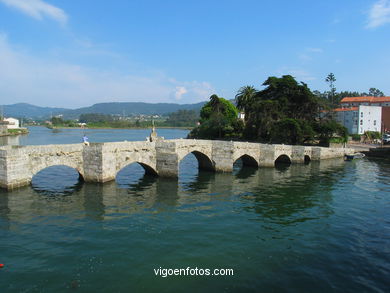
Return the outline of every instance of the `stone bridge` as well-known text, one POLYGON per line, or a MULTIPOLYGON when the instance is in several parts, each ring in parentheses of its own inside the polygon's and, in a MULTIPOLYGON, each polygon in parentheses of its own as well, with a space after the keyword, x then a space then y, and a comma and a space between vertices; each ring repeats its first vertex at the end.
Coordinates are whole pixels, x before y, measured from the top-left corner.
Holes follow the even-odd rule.
POLYGON ((76 169, 84 180, 90 182, 103 182, 114 180, 118 172, 129 164, 138 163, 144 168, 146 173, 166 177, 178 177, 180 161, 189 153, 193 153, 198 160, 199 168, 219 172, 231 172, 235 161, 241 159, 244 165, 250 165, 258 167, 273 167, 277 161, 282 161, 292 163, 303 163, 313 160, 319 160, 339 157, 343 157, 345 153, 353 152, 353 149, 260 144, 254 143, 226 141, 205 140, 177 139, 175 140, 157 140, 159 141, 92 143, 88 147, 81 144, 47 145, 33 146, 10 146, 0 147, 0 187, 10 189, 30 184, 34 175, 47 167, 58 165, 64 165, 76 169))

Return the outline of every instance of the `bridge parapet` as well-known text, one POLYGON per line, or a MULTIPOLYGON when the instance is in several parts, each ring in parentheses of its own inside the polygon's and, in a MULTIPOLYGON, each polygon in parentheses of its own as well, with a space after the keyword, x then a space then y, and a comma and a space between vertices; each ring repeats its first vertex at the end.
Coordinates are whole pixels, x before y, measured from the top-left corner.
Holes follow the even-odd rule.
POLYGON ((212 170, 218 172, 231 172, 235 161, 241 158, 244 164, 266 167, 273 167, 277 159, 286 156, 291 163, 304 163, 306 157, 311 160, 319 160, 338 157, 343 157, 345 153, 352 153, 354 149, 294 146, 286 145, 273 145, 243 142, 207 140, 177 139, 175 140, 159 140, 155 142, 146 141, 128 142, 91 143, 88 147, 80 144, 28 146, 12 146, 0 147, 0 186, 9 189, 29 184, 36 173, 45 168, 56 165, 66 165, 77 170, 85 181, 96 182, 103 182, 114 180, 118 171, 130 164, 137 162, 145 169, 146 173, 167 177, 178 178, 180 161, 189 153, 193 153, 197 158, 200 169, 212 170))

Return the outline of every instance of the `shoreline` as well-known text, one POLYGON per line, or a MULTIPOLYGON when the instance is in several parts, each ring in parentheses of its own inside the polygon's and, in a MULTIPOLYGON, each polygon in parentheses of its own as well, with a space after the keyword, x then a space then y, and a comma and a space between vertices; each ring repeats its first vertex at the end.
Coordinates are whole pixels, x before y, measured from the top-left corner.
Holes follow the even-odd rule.
MULTIPOLYGON (((49 128, 45 126, 41 125, 31 125, 27 127, 44 127, 52 130, 59 129, 78 129, 82 130, 95 129, 137 129, 151 129, 151 127, 126 127, 122 128, 118 127, 89 127, 85 128, 77 127, 70 127, 62 126, 53 128, 49 128)), ((194 127, 179 127, 169 126, 157 126, 156 129, 183 129, 190 130, 194 128, 194 127)))

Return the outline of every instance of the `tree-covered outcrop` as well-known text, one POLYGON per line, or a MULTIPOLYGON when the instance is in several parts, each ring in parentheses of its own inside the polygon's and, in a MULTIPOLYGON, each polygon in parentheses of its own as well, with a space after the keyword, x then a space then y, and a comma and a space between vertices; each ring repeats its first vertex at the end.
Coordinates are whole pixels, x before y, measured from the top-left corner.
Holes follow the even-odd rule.
POLYGON ((290 75, 279 77, 269 77, 263 84, 264 90, 257 90, 252 86, 245 86, 240 88, 236 96, 237 109, 228 101, 215 95, 211 96, 209 101, 200 111, 200 125, 191 132, 189 136, 196 138, 214 139, 233 138, 268 143, 301 144, 318 142, 326 145, 335 136, 344 141, 347 135, 347 129, 331 119, 331 115, 326 115, 323 111, 327 109, 326 101, 314 94, 305 83, 299 83, 290 75), (244 121, 238 118, 238 109, 246 114, 244 121))
POLYGON ((264 89, 253 94, 242 107, 245 111, 246 122, 245 124, 244 137, 249 140, 277 143, 300 144, 313 140, 315 136, 315 132, 313 128, 319 117, 319 112, 321 108, 321 102, 310 90, 305 83, 298 83, 291 75, 285 75, 280 78, 276 77, 270 77, 263 83, 264 89))

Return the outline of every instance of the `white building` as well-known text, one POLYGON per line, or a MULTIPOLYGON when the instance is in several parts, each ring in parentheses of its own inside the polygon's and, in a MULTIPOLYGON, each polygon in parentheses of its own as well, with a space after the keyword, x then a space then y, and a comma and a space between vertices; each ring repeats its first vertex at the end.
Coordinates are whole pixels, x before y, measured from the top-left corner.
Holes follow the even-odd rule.
POLYGON ((4 118, 3 121, 6 122, 7 128, 10 129, 18 129, 19 127, 19 120, 15 118, 10 117, 8 118, 4 118))
POLYGON ((357 107, 345 108, 341 108, 335 109, 335 117, 336 121, 345 126, 350 134, 363 134, 367 131, 372 131, 381 132, 382 107, 376 106, 365 106, 361 105, 357 107))

